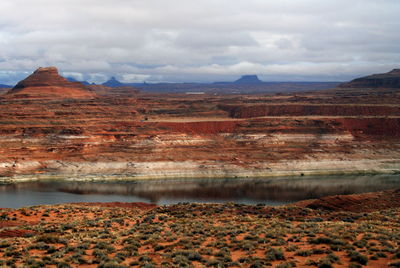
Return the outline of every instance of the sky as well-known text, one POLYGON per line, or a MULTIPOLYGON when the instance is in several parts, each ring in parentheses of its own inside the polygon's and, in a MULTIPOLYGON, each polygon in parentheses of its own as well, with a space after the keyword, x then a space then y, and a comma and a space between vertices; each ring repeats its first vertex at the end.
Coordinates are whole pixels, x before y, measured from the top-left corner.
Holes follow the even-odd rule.
POLYGON ((255 74, 265 81, 346 81, 369 74, 386 72, 400 67, 400 0, 210 0, 14 0, 0 0, 0 83, 12 84, 32 73, 37 67, 56 66, 63 75, 98 83, 103 82, 113 75, 123 82, 198 82, 233 81, 245 74, 255 74))

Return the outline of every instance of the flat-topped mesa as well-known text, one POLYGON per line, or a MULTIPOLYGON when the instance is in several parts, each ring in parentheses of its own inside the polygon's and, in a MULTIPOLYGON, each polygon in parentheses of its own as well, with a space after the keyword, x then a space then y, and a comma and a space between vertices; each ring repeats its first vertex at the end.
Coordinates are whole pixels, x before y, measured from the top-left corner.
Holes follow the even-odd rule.
POLYGON ((7 93, 10 95, 15 95, 27 97, 54 98, 52 97, 61 98, 84 98, 93 97, 96 95, 87 89, 82 83, 78 82, 70 82, 65 78, 59 75, 58 71, 56 67, 40 67, 29 76, 20 82, 7 93))
POLYGON ((234 82, 236 84, 263 84, 263 81, 260 80, 257 75, 243 75, 242 77, 234 82))
POLYGON ((400 88, 400 69, 394 69, 391 71, 386 73, 380 74, 375 74, 355 79, 347 83, 342 83, 344 84, 339 85, 339 87, 344 88, 400 88))

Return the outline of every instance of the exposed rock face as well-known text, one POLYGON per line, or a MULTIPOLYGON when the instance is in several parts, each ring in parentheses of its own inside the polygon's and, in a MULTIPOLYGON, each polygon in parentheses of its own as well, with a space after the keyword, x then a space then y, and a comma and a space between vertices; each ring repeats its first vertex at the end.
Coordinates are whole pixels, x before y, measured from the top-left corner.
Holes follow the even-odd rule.
POLYGON ((393 70, 387 73, 381 74, 375 74, 355 79, 350 82, 342 84, 338 87, 347 88, 400 88, 400 69, 393 69, 393 70))
POLYGON ((94 97, 95 94, 87 90, 84 85, 78 82, 71 82, 59 75, 58 71, 56 67, 40 67, 32 74, 25 79, 19 82, 15 87, 11 89, 8 93, 15 97, 22 98, 87 98, 94 97))
POLYGON ((82 84, 74 82, 70 82, 66 79, 64 77, 60 76, 56 67, 40 67, 29 76, 25 79, 21 81, 14 87, 12 91, 25 88, 34 87, 47 87, 51 86, 64 87, 78 87, 85 88, 82 84))
POLYGON ((229 112, 230 116, 234 118, 249 118, 267 116, 311 116, 309 115, 318 116, 316 115, 325 116, 388 116, 393 115, 400 116, 400 107, 392 106, 364 105, 314 105, 292 104, 283 104, 279 105, 241 105, 237 106, 229 105, 221 106, 219 107, 229 112))
POLYGON ((258 75, 244 75, 239 79, 234 82, 236 84, 260 84, 264 83, 256 76, 258 75))
POLYGON ((70 87, 71 83, 57 77, 55 69, 45 69, 37 72, 19 85, 25 85, 14 93, 0 98, 0 176, 12 176, 18 174, 64 175, 97 174, 123 174, 137 178, 232 177, 314 174, 342 172, 400 172, 400 130, 399 95, 395 93, 369 90, 367 95, 357 95, 346 89, 341 95, 335 92, 288 95, 214 95, 160 94, 137 93, 130 89, 89 86, 101 96, 97 98, 81 99, 82 92, 93 93, 79 87, 70 87), (74 92, 70 99, 64 100, 67 92, 74 92), (36 75, 48 79, 33 79, 36 75))

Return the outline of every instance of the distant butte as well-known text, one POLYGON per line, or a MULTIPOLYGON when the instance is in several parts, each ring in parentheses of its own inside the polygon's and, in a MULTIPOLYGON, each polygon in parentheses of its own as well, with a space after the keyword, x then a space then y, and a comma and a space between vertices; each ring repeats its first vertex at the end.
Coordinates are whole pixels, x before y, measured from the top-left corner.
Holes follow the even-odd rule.
POLYGON ((88 90, 82 83, 69 81, 60 75, 56 67, 40 67, 29 76, 20 82, 8 92, 9 97, 24 98, 90 98, 95 97, 95 93, 88 90))
POLYGON ((347 83, 343 83, 338 87, 345 88, 400 88, 400 69, 393 69, 393 70, 387 73, 379 74, 375 74, 355 79, 347 83))
POLYGON ((103 86, 112 87, 119 87, 126 86, 126 84, 122 83, 115 78, 116 77, 110 77, 112 78, 102 84, 103 86))
POLYGON ((260 84, 265 83, 259 79, 257 75, 244 75, 239 79, 234 82, 236 84, 260 84))

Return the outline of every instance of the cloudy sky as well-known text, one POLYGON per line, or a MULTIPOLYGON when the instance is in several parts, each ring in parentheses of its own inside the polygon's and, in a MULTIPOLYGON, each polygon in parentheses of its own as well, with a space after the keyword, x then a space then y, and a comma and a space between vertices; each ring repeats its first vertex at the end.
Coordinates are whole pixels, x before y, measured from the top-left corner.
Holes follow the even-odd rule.
POLYGON ((234 80, 243 74, 256 74, 265 81, 345 81, 361 75, 383 72, 400 67, 400 0, 206 0, 4 0, 0 0, 0 83, 13 83, 30 73, 39 66, 57 66, 64 75, 96 82, 102 82, 112 75, 125 82, 191 81, 202 82, 234 80))

